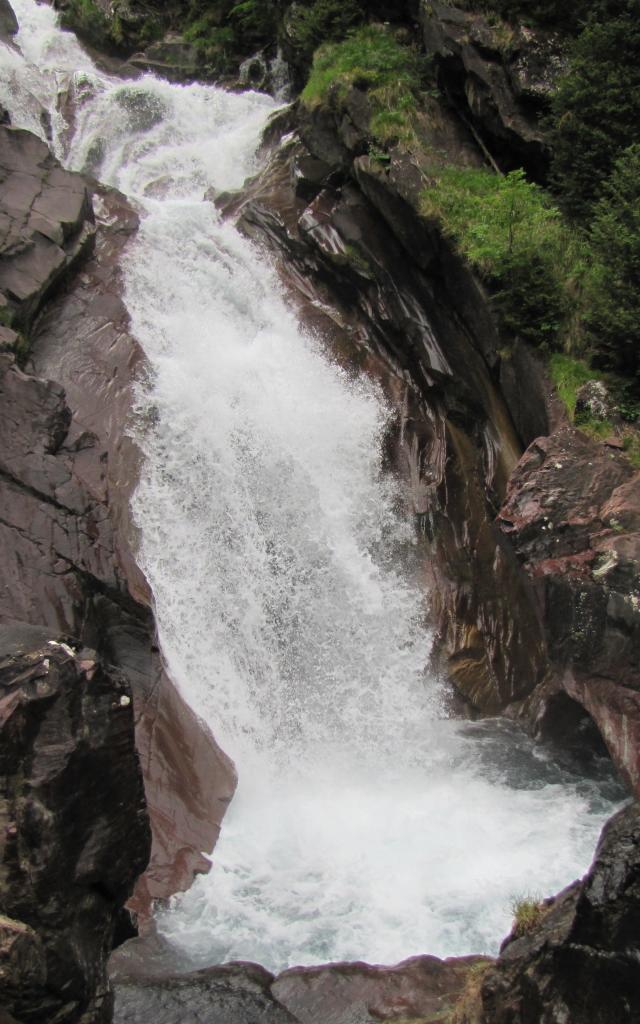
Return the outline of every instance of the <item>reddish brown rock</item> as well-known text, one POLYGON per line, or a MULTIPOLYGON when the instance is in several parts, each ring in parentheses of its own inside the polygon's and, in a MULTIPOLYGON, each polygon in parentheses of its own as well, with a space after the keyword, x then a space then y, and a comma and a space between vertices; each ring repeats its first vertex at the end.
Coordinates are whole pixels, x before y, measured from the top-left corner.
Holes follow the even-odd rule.
POLYGON ((0 126, 0 289, 1 304, 17 329, 27 331, 43 303, 68 270, 88 254, 93 244, 95 232, 90 194, 85 181, 78 175, 64 170, 50 153, 46 144, 28 132, 0 126))
POLYGON ((475 956, 443 960, 430 956, 418 956, 406 960, 394 967, 374 966, 362 963, 333 964, 310 968, 293 968, 279 975, 272 986, 273 995, 303 1024, 368 1024, 372 1021, 400 1021, 419 1020, 425 1024, 442 1020, 458 998, 465 984, 470 967, 483 960, 475 956))
POLYGON ((112 1002, 105 970, 121 912, 149 856, 150 836, 141 772, 135 748, 131 691, 125 676, 103 665, 95 651, 73 649, 63 635, 37 627, 18 624, 0 627, 0 914, 0 962, 0 1004, 21 1021, 96 1024, 110 1020, 112 1002))
POLYGON ((640 792, 640 477, 622 453, 615 452, 576 430, 566 429, 532 443, 514 473, 498 521, 532 581, 555 670, 553 681, 544 683, 525 707, 540 734, 560 734, 553 718, 567 707, 556 696, 562 691, 583 708, 596 723, 617 767, 636 793, 640 792))
POLYGON ((387 445, 390 462, 407 483, 408 501, 422 531, 425 575, 444 668, 460 693, 476 709, 492 713, 526 697, 544 678, 547 666, 545 643, 530 583, 494 522, 495 510, 520 453, 519 441, 489 369, 497 364, 498 338, 481 291, 468 271, 413 207, 421 180, 420 168, 393 152, 388 175, 367 157, 355 156, 352 180, 344 184, 344 170, 327 172, 335 147, 322 148, 327 133, 336 131, 334 110, 323 122, 305 121, 303 131, 326 170, 313 165, 310 173, 321 178, 300 189, 300 177, 310 160, 300 141, 287 144, 241 195, 218 200, 228 214, 239 214, 240 228, 277 251, 287 286, 304 322, 321 329, 335 355, 346 363, 365 368, 379 380, 397 417, 387 445))

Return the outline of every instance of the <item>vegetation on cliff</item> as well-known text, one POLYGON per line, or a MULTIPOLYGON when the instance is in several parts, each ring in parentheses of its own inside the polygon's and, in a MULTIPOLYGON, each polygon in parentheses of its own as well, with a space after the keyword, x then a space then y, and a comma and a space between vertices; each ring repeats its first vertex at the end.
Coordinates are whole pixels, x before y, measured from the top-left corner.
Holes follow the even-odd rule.
POLYGON ((369 128, 374 140, 381 143, 400 140, 406 142, 413 136, 412 121, 421 84, 422 63, 418 54, 413 48, 401 44, 384 26, 373 24, 352 32, 340 43, 324 45, 317 50, 309 78, 301 96, 302 102, 308 106, 313 106, 333 98, 339 101, 353 85, 366 92, 372 112, 369 128))

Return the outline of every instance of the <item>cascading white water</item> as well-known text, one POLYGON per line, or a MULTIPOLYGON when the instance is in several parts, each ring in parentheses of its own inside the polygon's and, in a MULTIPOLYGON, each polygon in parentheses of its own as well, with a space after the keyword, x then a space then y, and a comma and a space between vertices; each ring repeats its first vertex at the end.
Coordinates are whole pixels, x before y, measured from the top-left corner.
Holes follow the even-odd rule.
POLYGON ((55 150, 69 167, 88 168, 138 201, 145 215, 125 268, 127 307, 152 369, 150 384, 139 396, 138 438, 146 457, 134 510, 142 535, 140 559, 154 589, 163 648, 172 676, 239 768, 240 784, 216 849, 213 871, 159 918, 160 927, 196 964, 243 957, 274 967, 346 958, 391 962, 422 951, 441 955, 494 950, 510 922, 510 899, 524 892, 553 892, 586 869, 603 819, 620 793, 559 767, 506 723, 465 724, 442 717, 440 687, 424 673, 430 647, 423 597, 411 571, 416 549, 399 485, 381 472, 381 444, 389 414, 375 386, 330 364, 287 310, 270 264, 202 199, 205 188, 236 188, 253 168, 256 140, 275 104, 264 95, 230 95, 214 87, 171 85, 148 76, 126 83, 99 72, 69 34, 59 32, 50 7, 15 0, 23 56, 5 49, 0 58, 0 100, 12 110, 14 123, 42 133, 41 104, 50 112, 55 150), (64 117, 59 102, 70 93, 73 101, 64 117))

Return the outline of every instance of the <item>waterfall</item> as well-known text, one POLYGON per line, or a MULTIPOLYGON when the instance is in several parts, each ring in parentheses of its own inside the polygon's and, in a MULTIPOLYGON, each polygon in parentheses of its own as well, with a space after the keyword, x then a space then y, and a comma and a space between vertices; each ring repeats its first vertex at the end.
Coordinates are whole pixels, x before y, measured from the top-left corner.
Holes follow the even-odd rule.
POLYGON ((15 0, 21 53, 4 47, 0 59, 0 100, 12 111, 13 123, 44 135, 47 110, 54 150, 67 166, 91 172, 129 195, 144 215, 125 260, 125 295, 133 329, 149 361, 149 378, 140 388, 134 432, 145 458, 133 509, 141 534, 139 558, 153 588, 163 652, 173 679, 238 767, 240 783, 215 852, 212 872, 158 916, 160 930, 197 965, 231 959, 256 960, 271 968, 353 958, 390 963, 422 951, 442 956, 494 950, 511 923, 510 900, 525 893, 552 893, 586 870, 598 832, 619 792, 557 764, 506 722, 464 723, 445 717, 442 686, 427 670, 431 641, 419 572, 419 555, 401 484, 383 471, 381 450, 391 415, 376 384, 334 365, 287 308, 272 264, 203 198, 206 189, 235 189, 255 168, 256 143, 276 103, 262 94, 229 94, 213 86, 168 84, 147 74, 130 82, 98 71, 71 34, 59 31, 52 9, 29 0, 15 0))

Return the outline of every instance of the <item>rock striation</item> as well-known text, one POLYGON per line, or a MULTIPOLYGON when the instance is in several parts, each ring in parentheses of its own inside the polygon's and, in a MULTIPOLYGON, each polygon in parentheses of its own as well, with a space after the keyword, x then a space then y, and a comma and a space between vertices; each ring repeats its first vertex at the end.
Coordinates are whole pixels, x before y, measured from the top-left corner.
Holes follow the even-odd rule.
POLYGON ((533 585, 554 672, 528 700, 526 711, 539 734, 569 740, 571 722, 579 706, 596 724, 618 769, 636 795, 640 795, 640 505, 640 475, 619 450, 597 442, 576 430, 567 428, 533 441, 513 473, 497 523, 514 548, 533 585))
POLYGON ((103 664, 94 650, 72 647, 62 634, 34 626, 17 624, 0 626, 0 915, 0 1004, 20 1021, 98 1022, 111 1020, 111 1000, 105 965, 115 939, 124 905, 149 858, 150 836, 141 771, 134 743, 132 690, 123 674, 103 664))

